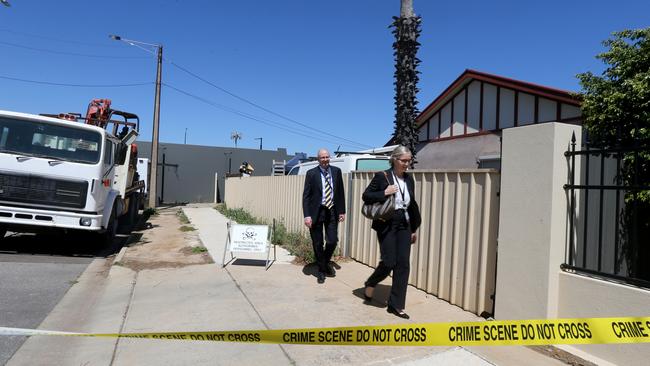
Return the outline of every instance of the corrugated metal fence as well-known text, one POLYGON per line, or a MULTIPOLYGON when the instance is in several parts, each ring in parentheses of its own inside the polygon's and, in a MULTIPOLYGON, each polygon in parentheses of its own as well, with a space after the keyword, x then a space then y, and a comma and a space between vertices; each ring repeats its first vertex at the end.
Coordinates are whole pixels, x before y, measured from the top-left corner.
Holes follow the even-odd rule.
MULTIPOLYGON (((305 176, 287 176, 230 177, 226 178, 225 193, 225 202, 229 208, 243 208, 254 216, 270 222, 274 219, 283 222, 289 231, 296 232, 303 231, 308 237, 308 231, 303 222, 302 197, 305 176)), ((345 225, 339 225, 339 243, 345 243, 345 225)), ((349 181, 346 173, 343 177, 345 192, 349 191, 348 185, 349 181)))
MULTIPOLYGON (((415 286, 444 300, 477 314, 492 313, 495 284, 496 256, 496 240, 498 228, 499 192, 499 174, 496 170, 476 169, 472 170, 411 170, 416 182, 416 199, 420 206, 423 222, 418 234, 418 240, 412 249, 410 283, 415 286)), ((305 176, 227 178, 225 201, 230 208, 241 207, 260 218, 282 220, 290 231, 306 231, 303 221, 301 200, 305 176)), ((370 227, 370 222, 360 214, 361 196, 374 174, 367 172, 344 174, 344 183, 347 194, 347 220, 339 228, 340 244, 345 255, 373 267, 379 262, 379 253, 376 235, 370 227)))

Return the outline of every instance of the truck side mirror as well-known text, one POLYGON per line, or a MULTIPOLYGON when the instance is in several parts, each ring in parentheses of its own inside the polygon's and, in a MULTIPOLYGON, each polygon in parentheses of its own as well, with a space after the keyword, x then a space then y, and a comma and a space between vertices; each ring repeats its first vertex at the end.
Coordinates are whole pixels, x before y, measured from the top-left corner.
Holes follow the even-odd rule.
POLYGON ((117 165, 123 165, 125 162, 128 150, 128 145, 127 145, 123 143, 119 143, 116 150, 116 154, 115 161, 117 165))

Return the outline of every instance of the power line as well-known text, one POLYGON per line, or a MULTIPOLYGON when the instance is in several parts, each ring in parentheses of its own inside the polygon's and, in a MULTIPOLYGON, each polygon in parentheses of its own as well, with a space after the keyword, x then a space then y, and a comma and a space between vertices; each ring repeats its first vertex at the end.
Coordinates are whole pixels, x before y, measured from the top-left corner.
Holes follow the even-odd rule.
POLYGON ((185 91, 165 83, 163 85, 180 93, 222 110, 259 122, 263 124, 283 130, 295 134, 312 139, 315 139, 335 144, 340 143, 340 141, 334 141, 311 135, 308 135, 302 132, 290 128, 285 125, 246 113, 211 101, 204 98, 185 91))
POLYGON ((122 47, 111 45, 76 41, 68 39, 63 39, 52 37, 22 32, 17 31, 9 29, 0 29, 0 32, 4 32, 22 36, 24 36, 58 42, 65 43, 81 45, 98 47, 111 48, 116 49, 122 47))
POLYGON ((282 115, 266 108, 251 101, 245 98, 239 96, 223 88, 218 86, 181 66, 177 64, 170 60, 167 61, 174 66, 190 75, 219 90, 233 97, 264 111, 286 120, 304 127, 318 132, 335 138, 341 140, 346 141, 352 144, 365 147, 372 147, 372 146, 361 143, 338 136, 332 134, 312 127, 290 118, 282 115))
POLYGON ((13 47, 25 49, 33 51, 43 52, 62 55, 77 56, 94 58, 111 59, 144 59, 149 57, 141 56, 136 57, 130 56, 120 56, 98 55, 88 54, 67 52, 37 48, 25 46, 8 42, 4 42, 0 41, 0 44, 13 47))
MULTIPOLYGON (((329 136, 338 140, 346 141, 348 145, 362 147, 371 147, 371 146, 329 133, 300 122, 273 111, 227 90, 211 82, 191 71, 181 66, 170 60, 165 59, 173 66, 195 78, 239 100, 264 111, 314 132, 329 136)), ((52 50, 23 46, 18 44, 0 41, 0 43, 8 46, 43 52, 63 55, 87 57, 97 58, 126 59, 141 59, 147 57, 133 57, 113 56, 95 55, 52 50)), ((168 85, 167 86, 189 96, 200 100, 216 107, 257 121, 263 123, 273 123, 276 127, 285 129, 276 125, 280 124, 274 121, 264 120, 258 117, 239 111, 220 105, 216 105, 209 101, 168 85)), ((146 85, 151 83, 108 85, 93 85, 71 84, 44 82, 6 77, 0 77, 1 78, 18 81, 49 85, 76 87, 124 87, 146 85)), ((63 42, 89 45, 91 44, 67 40, 61 40, 55 38, 17 32, 5 29, 0 29, 2 31, 17 34, 21 34, 33 37, 53 40, 63 42)), ((290 132, 297 133, 295 130, 284 129, 290 132)), ((304 136, 312 138, 317 138, 317 137, 300 134, 304 136)), ((333 141, 319 138, 322 141, 332 142, 333 141)))
MULTIPOLYGON (((335 144, 340 144, 340 141, 335 141, 312 135, 309 135, 291 128, 283 124, 256 116, 216 103, 204 98, 185 91, 175 87, 164 82, 163 85, 180 93, 222 110, 259 122, 268 126, 274 127, 288 132, 312 139, 317 139, 317 140, 335 144)), ((363 146, 358 144, 347 144, 350 146, 363 146)))
POLYGON ((39 84, 56 86, 75 87, 87 87, 91 88, 96 87, 108 88, 117 87, 132 87, 137 86, 150 85, 154 82, 137 83, 129 84, 79 84, 59 83, 40 81, 23 79, 4 76, 0 76, 1 79, 5 79, 9 80, 22 82, 39 84))

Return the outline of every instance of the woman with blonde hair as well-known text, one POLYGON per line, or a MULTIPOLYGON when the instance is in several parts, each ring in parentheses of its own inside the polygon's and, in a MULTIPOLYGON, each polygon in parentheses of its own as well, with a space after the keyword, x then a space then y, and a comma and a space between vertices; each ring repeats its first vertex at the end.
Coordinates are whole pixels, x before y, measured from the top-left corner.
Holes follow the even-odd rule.
POLYGON ((376 173, 362 197, 364 203, 370 204, 384 201, 395 194, 395 210, 390 218, 385 220, 379 219, 373 220, 372 227, 377 233, 380 247, 380 261, 377 267, 370 277, 365 281, 364 298, 368 304, 372 299, 374 288, 392 272, 392 284, 387 306, 388 312, 405 319, 409 319, 409 315, 404 312, 410 267, 410 248, 417 238, 415 233, 421 222, 419 208, 415 200, 413 179, 407 172, 412 160, 412 153, 406 146, 399 146, 393 150, 390 159, 391 169, 376 173))

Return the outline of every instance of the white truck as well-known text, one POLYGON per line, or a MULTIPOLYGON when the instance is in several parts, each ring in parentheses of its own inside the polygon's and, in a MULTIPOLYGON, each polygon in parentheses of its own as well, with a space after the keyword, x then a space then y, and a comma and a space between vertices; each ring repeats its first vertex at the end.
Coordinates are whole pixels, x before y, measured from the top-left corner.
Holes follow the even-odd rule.
POLYGON ((102 246, 111 245, 117 230, 118 220, 131 224, 136 220, 144 186, 136 171, 137 149, 135 143, 139 121, 137 115, 110 109, 110 99, 94 99, 90 105, 85 119, 78 114, 38 115, 4 111, 0 111, 0 241, 8 230, 18 232, 39 232, 53 229, 95 233, 96 241, 92 244, 102 246), (123 121, 110 120, 113 115, 123 116, 123 121), (112 125, 112 133, 107 129, 112 125))

